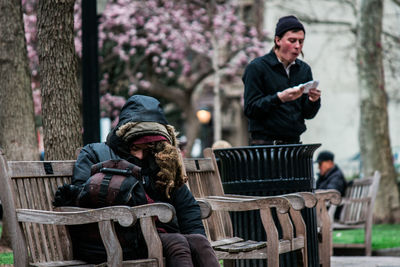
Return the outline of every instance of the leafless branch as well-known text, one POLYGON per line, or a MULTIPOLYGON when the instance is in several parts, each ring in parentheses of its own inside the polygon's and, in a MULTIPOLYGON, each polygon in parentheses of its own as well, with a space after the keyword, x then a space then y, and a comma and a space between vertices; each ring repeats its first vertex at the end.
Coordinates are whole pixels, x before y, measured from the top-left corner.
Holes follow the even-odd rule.
POLYGON ((400 36, 396 35, 393 34, 386 31, 383 31, 384 36, 389 38, 393 41, 397 43, 400 43, 400 36))
POLYGON ((300 15, 298 16, 301 21, 310 24, 315 24, 334 25, 339 25, 344 26, 353 27, 352 23, 344 21, 325 20, 318 19, 313 17, 310 17, 306 15, 304 16, 300 16, 300 15))
POLYGON ((175 103, 181 108, 188 104, 186 101, 185 92, 183 89, 176 87, 167 86, 158 80, 157 77, 153 76, 152 77, 148 79, 151 83, 152 84, 150 88, 143 89, 145 90, 152 95, 156 96, 161 97, 173 103, 175 103))
POLYGON ((393 2, 394 3, 399 6, 400 6, 400 0, 392 0, 393 2))
POLYGON ((151 53, 147 54, 146 56, 146 54, 141 57, 136 63, 133 67, 131 71, 131 73, 137 73, 138 69, 143 63, 145 60, 154 55, 151 53))

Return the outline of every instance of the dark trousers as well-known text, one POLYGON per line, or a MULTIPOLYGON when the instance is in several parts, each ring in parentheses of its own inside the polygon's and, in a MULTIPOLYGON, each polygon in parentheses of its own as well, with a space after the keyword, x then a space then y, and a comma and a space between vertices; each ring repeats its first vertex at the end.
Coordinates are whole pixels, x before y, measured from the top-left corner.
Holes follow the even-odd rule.
POLYGON ((206 237, 202 235, 198 234, 189 234, 185 235, 177 233, 160 233, 159 235, 162 242, 163 248, 163 252, 166 259, 166 267, 221 267, 210 244, 206 237))

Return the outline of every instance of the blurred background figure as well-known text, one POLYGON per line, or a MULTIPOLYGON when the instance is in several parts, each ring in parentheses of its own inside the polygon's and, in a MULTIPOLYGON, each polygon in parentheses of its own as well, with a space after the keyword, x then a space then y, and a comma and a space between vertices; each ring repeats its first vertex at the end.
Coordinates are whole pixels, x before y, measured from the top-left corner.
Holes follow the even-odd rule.
POLYGON ((186 148, 187 144, 187 140, 186 136, 182 136, 177 140, 179 140, 179 144, 178 142, 179 149, 182 155, 182 157, 186 157, 187 155, 187 150, 186 148))
POLYGON ((341 194, 343 196, 347 187, 347 183, 341 170, 334 162, 334 153, 325 150, 320 152, 317 157, 316 163, 318 163, 319 172, 318 177, 316 184, 316 189, 334 189, 338 190, 341 194))
POLYGON ((230 143, 224 140, 219 140, 215 142, 212 145, 212 149, 228 148, 230 148, 233 146, 230 143))

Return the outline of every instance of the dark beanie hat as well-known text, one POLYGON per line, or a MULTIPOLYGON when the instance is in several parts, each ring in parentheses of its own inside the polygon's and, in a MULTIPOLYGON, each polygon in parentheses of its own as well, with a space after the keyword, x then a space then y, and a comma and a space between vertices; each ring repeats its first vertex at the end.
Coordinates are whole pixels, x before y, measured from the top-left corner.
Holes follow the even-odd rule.
POLYGON ((328 151, 321 151, 318 156, 315 162, 318 163, 325 161, 329 161, 329 160, 333 161, 334 159, 334 154, 332 152, 328 151))
POLYGON ((305 33, 305 30, 302 24, 295 16, 291 15, 287 16, 285 16, 280 18, 276 26, 275 35, 276 36, 280 37, 284 35, 287 31, 296 29, 301 30, 305 33))

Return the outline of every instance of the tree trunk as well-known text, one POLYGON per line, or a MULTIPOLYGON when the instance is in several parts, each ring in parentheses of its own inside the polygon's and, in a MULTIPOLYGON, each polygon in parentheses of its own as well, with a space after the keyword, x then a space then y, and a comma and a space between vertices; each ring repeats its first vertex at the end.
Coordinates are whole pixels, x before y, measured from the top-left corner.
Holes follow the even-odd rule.
POLYGON ((370 174, 375 170, 379 170, 382 176, 374 212, 374 217, 377 222, 386 222, 399 221, 400 219, 397 214, 399 207, 399 193, 396 182, 396 174, 393 162, 389 133, 387 105, 387 96, 385 91, 385 87, 381 37, 382 33, 383 0, 361 0, 360 16, 358 21, 357 42, 358 76, 360 88, 360 121, 359 136, 360 148, 364 174, 370 174))
POLYGON ((74 0, 50 0, 46 1, 39 1, 38 26, 39 61, 41 72, 43 126, 45 157, 46 159, 57 160, 74 159, 76 149, 82 146, 82 137, 81 116, 79 108, 80 100, 80 93, 77 81, 77 71, 75 54, 73 24, 74 26, 73 12, 74 0))
MULTIPOLYGON (((0 147, 8 160, 38 160, 39 156, 35 129, 33 101, 24 31, 22 16, 21 1, 0 0, 0 88, 0 147)), ((7 211, 5 208, 3 219, 3 232, 1 242, 2 245, 10 246, 10 236, 7 224, 7 211)))
POLYGON ((185 126, 187 142, 186 147, 186 156, 189 157, 191 156, 191 152, 194 144, 195 139, 197 138, 200 130, 200 122, 199 122, 197 117, 196 116, 196 112, 194 108, 196 105, 195 106, 196 101, 190 101, 191 105, 187 105, 183 108, 185 117, 185 126))
POLYGON ((219 51, 220 49, 218 41, 214 31, 213 33, 212 40, 213 53, 212 60, 212 64, 214 71, 214 78, 213 91, 214 97, 213 102, 214 106, 213 113, 213 142, 215 142, 222 139, 221 115, 221 107, 220 86, 220 82, 221 78, 220 75, 219 60, 220 56, 219 51))

